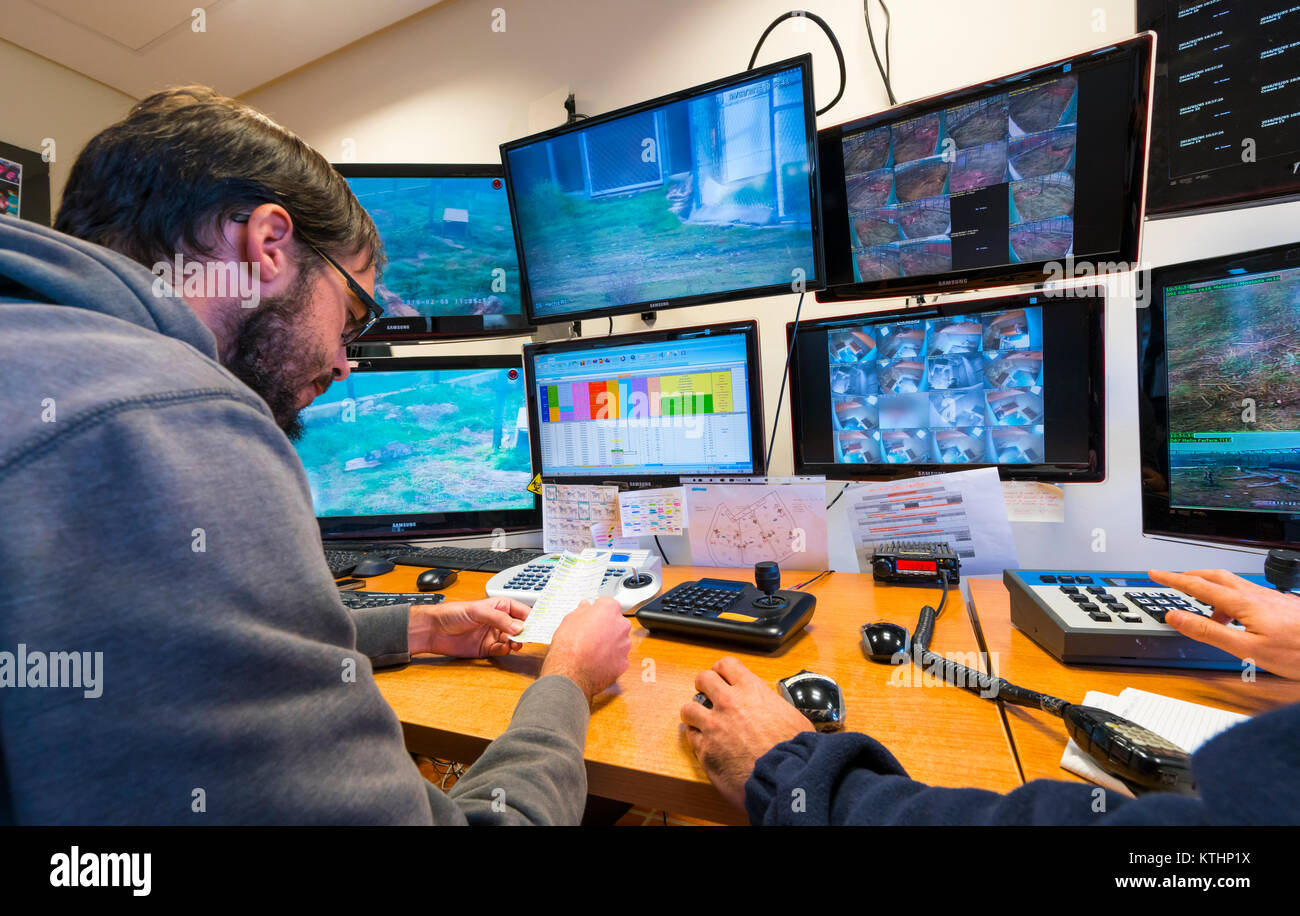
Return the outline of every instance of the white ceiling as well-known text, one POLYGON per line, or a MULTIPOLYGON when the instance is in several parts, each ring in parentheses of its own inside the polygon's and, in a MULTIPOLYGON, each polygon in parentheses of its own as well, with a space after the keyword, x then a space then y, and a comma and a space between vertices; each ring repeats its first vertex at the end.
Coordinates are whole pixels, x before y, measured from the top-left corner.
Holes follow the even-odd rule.
POLYGON ((208 0, 51 0, 0 0, 0 37, 137 98, 169 85, 203 83, 226 95, 239 95, 442 1, 432 0, 208 0), (195 31, 195 10, 203 8, 204 32, 195 31))

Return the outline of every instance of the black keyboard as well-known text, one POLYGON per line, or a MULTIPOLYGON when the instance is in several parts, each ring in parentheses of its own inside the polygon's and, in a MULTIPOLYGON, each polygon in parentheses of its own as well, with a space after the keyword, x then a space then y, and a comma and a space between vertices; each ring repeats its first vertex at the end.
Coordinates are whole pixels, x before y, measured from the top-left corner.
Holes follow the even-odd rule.
POLYGON ((327 548, 324 551, 328 566, 334 578, 339 578, 350 573, 364 555, 359 551, 327 548))
POLYGON ((340 598, 345 607, 352 609, 360 609, 403 604, 435 604, 444 600, 445 596, 439 593, 426 592, 406 593, 397 593, 349 590, 339 590, 340 598))
MULTIPOLYGON (((328 558, 330 552, 353 553, 392 558, 395 564, 431 568, 444 568, 495 573, 530 562, 547 552, 540 548, 517 547, 504 550, 447 546, 419 547, 400 544, 388 545, 375 543, 360 545, 350 545, 344 550, 329 545, 325 549, 328 558)), ((344 573, 335 573, 336 578, 344 573)))

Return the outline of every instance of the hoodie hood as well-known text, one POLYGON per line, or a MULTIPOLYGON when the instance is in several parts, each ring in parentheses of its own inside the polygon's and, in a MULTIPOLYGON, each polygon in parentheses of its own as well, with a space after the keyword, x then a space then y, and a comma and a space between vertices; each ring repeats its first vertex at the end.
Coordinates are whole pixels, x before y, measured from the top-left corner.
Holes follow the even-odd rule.
POLYGON ((87 310, 119 319, 188 344, 215 361, 217 357, 215 337, 180 296, 158 296, 153 290, 158 278, 141 264, 106 248, 70 236, 30 221, 0 216, 0 308, 6 302, 40 302, 87 310))

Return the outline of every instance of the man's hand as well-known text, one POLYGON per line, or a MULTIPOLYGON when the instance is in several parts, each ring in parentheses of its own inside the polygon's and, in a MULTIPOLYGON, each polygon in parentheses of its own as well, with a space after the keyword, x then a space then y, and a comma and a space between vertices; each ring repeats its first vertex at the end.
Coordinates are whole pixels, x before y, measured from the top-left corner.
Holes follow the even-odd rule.
POLYGON ((408 641, 410 653, 433 653, 462 658, 481 658, 506 655, 522 646, 510 638, 521 630, 530 608, 515 600, 501 597, 467 601, 450 601, 435 605, 412 605, 408 641))
POLYGON ((734 657, 725 657, 695 677, 695 687, 714 704, 711 710, 692 700, 682 706, 681 715, 693 748, 710 779, 721 794, 737 807, 744 811, 744 787, 759 758, 778 744, 795 737, 801 732, 814 730, 809 720, 734 657))
POLYGON ((554 634, 548 653, 541 670, 541 676, 558 674, 570 677, 590 700, 613 683, 628 668, 631 622, 622 616, 621 606, 613 598, 601 597, 589 602, 583 602, 563 619, 554 634))
POLYGON ((1154 581, 1177 589, 1214 607, 1213 620, 1197 614, 1174 610, 1166 614, 1166 622, 1183 635, 1221 649, 1282 677, 1300 680, 1300 597, 1256 584, 1224 570, 1197 570, 1182 574, 1153 569, 1148 573, 1154 581), (1227 623, 1234 619, 1245 627, 1244 631, 1228 627, 1227 623))

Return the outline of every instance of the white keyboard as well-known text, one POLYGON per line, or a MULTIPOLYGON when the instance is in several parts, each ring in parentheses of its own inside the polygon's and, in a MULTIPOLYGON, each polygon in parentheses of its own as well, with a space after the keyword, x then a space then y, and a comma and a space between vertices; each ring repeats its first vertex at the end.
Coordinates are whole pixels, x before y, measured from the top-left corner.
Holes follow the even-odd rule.
MULTIPOLYGON (((608 565, 596 596, 608 596, 617 600, 625 612, 629 611, 657 595, 662 587, 659 557, 646 550, 598 551, 608 557, 608 565), (642 585, 628 585, 629 580, 638 575, 645 576, 649 581, 642 585)), ((561 555, 554 553, 544 555, 524 564, 517 565, 494 575, 486 584, 486 594, 490 597, 509 597, 531 607, 538 599, 561 555)))

